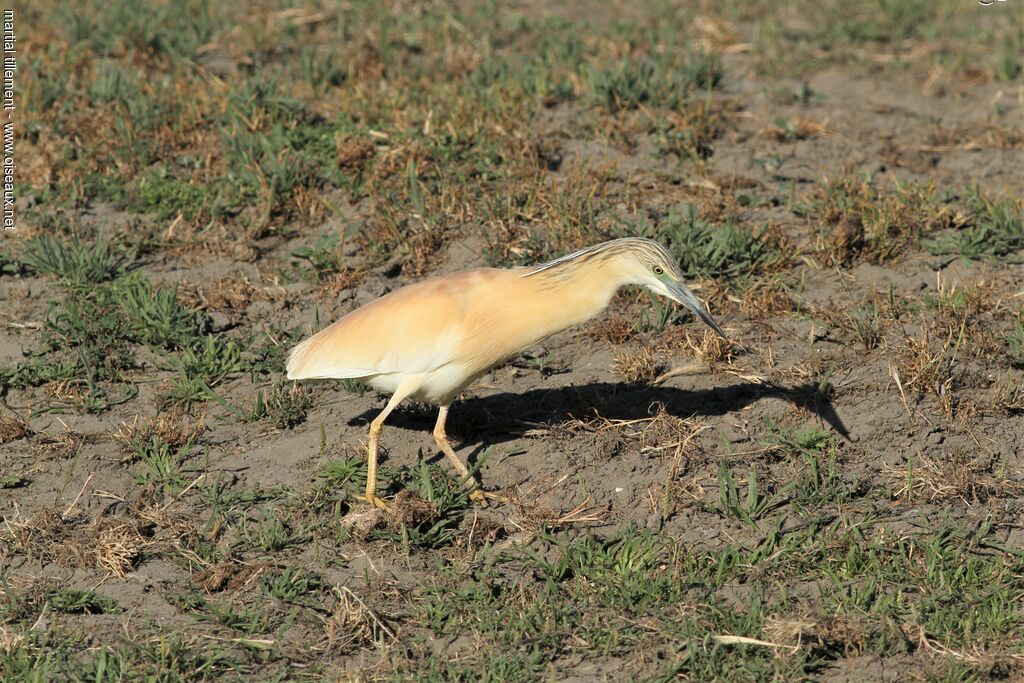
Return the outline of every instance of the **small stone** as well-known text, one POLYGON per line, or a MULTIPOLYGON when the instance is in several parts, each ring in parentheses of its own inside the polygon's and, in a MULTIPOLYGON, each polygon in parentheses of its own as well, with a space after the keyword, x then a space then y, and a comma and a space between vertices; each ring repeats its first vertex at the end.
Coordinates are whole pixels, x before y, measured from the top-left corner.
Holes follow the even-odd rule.
POLYGON ((209 314, 211 325, 211 331, 215 333, 219 333, 229 329, 234 326, 230 318, 225 314, 221 312, 213 312, 209 314))
POLYGON ((273 312, 273 306, 271 302, 264 300, 259 300, 250 304, 246 309, 246 313, 249 317, 256 318, 260 318, 273 312))

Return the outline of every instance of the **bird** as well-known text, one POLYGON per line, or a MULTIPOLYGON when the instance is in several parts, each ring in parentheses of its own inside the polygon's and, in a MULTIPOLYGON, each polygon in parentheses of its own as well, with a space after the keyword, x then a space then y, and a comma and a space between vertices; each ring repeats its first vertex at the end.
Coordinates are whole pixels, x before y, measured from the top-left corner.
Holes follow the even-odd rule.
POLYGON ((470 491, 470 498, 486 507, 487 495, 452 448, 446 434, 446 422, 452 402, 477 378, 554 334, 597 317, 621 286, 638 285, 685 306, 721 337, 727 337, 701 301, 688 288, 676 259, 664 246, 647 238, 625 237, 587 247, 538 265, 507 268, 480 268, 432 277, 398 288, 354 310, 296 345, 287 357, 286 370, 289 380, 354 379, 391 397, 369 425, 367 452, 368 468, 365 495, 359 498, 375 507, 389 509, 389 504, 377 496, 376 481, 380 436, 385 420, 402 401, 409 398, 440 408, 432 437, 470 491))

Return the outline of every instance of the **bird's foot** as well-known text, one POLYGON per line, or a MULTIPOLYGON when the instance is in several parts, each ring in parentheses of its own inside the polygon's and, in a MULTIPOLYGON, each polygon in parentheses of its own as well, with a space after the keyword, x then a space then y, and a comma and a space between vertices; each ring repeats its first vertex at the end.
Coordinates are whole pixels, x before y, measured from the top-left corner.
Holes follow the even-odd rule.
POLYGON ((394 510, 391 505, 375 495, 376 494, 368 494, 364 496, 356 496, 357 500, 363 501, 373 507, 381 509, 390 512, 394 510))
POLYGON ((500 503, 507 503, 509 499, 508 498, 495 493, 485 491, 478 488, 470 492, 469 496, 471 500, 477 502, 480 506, 485 508, 489 506, 488 501, 492 501, 500 503))

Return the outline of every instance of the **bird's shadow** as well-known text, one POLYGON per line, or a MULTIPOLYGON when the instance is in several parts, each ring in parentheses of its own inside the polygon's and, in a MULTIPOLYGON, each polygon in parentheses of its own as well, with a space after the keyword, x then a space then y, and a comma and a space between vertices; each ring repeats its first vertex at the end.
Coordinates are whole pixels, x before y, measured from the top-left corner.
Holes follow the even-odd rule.
MULTIPOLYGON (((844 438, 849 438, 849 433, 828 396, 817 384, 808 383, 787 387, 772 383, 746 383, 696 390, 615 383, 599 383, 547 388, 535 388, 521 393, 505 392, 467 399, 453 405, 446 431, 468 442, 502 443, 522 437, 527 431, 573 418, 590 418, 596 415, 613 420, 639 419, 651 416, 657 404, 662 404, 668 414, 682 418, 722 415, 735 412, 763 398, 779 398, 815 414, 844 438)), ((408 409, 396 410, 388 420, 388 424, 430 432, 436 418, 436 410, 408 409)), ((379 411, 369 410, 349 420, 350 425, 368 424, 379 411)), ((483 447, 476 447, 468 458, 471 463, 483 447)))

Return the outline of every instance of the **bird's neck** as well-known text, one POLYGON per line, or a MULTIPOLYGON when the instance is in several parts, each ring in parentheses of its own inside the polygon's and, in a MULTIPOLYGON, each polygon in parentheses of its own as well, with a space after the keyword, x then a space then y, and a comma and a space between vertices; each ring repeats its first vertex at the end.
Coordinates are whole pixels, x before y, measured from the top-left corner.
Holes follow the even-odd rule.
POLYGON ((624 269, 619 267, 614 259, 578 262, 569 262, 531 276, 538 279, 538 289, 551 305, 559 310, 558 327, 564 329, 587 321, 598 315, 608 304, 618 289, 631 282, 624 269))

